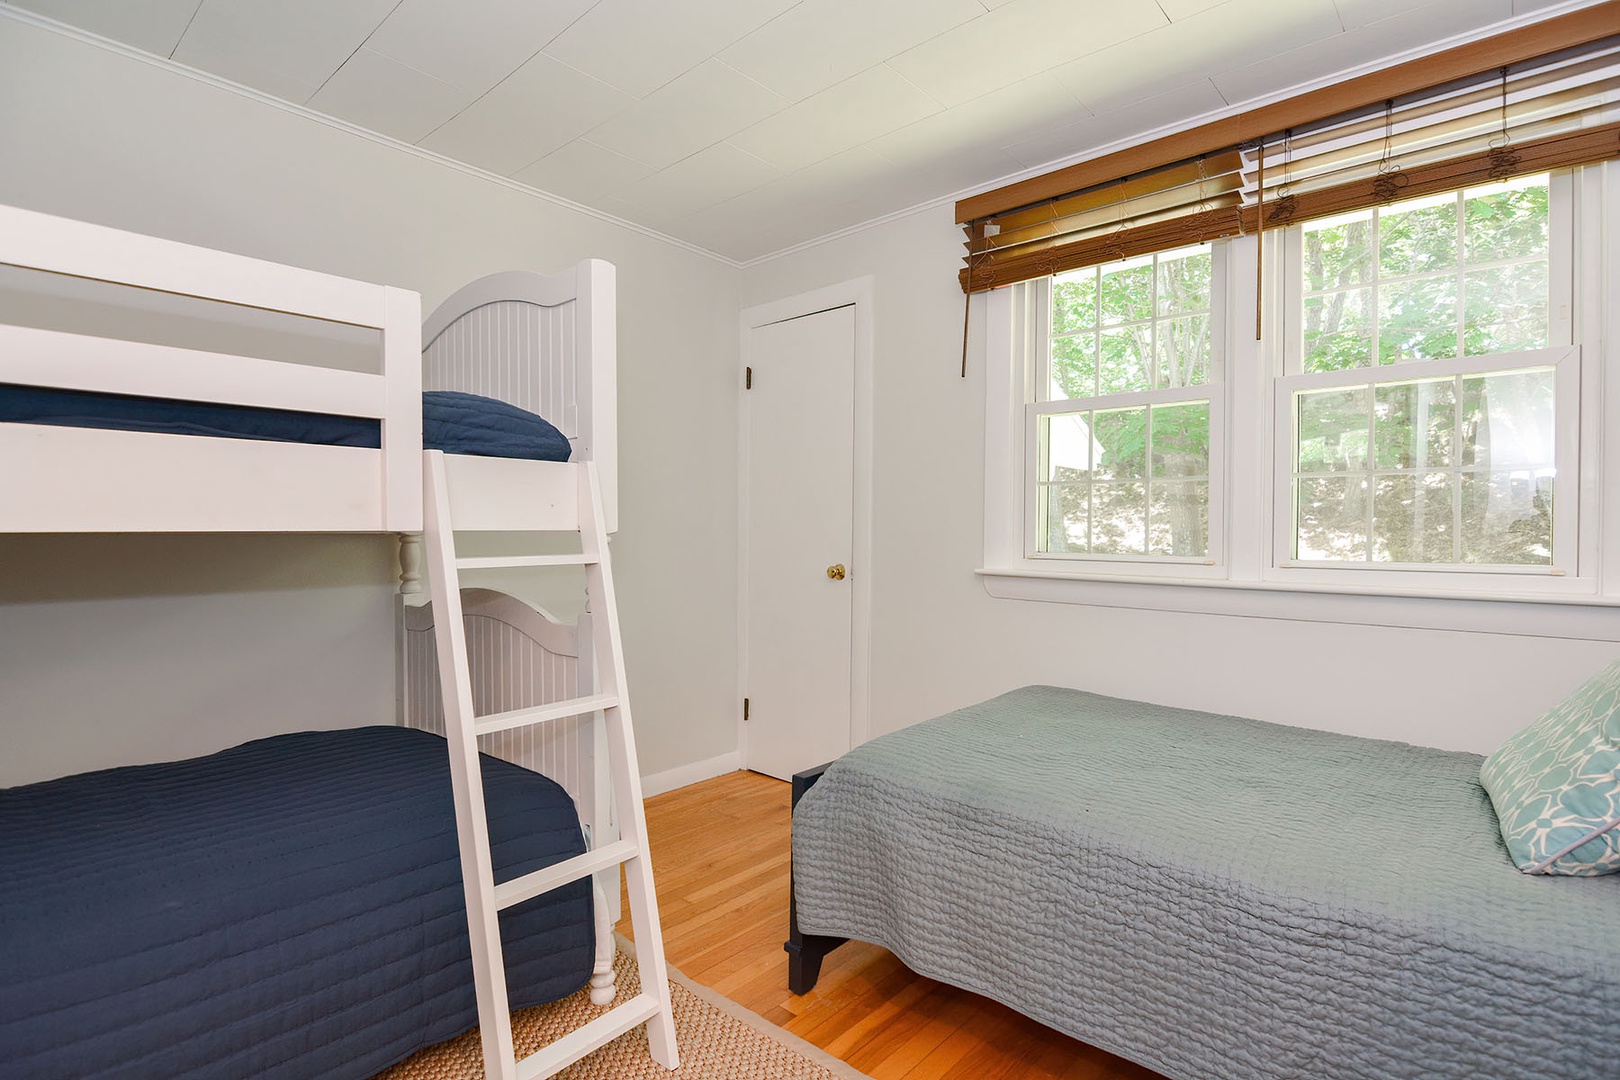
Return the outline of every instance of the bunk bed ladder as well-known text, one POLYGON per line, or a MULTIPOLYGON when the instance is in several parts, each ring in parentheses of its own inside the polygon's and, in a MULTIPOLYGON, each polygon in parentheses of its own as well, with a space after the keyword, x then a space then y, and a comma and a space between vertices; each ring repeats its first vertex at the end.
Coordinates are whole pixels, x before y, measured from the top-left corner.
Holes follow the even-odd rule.
POLYGON ((424 533, 449 751, 485 1068, 488 1080, 530 1080, 548 1076, 644 1022, 653 1060, 672 1071, 679 1065, 660 923, 647 847, 645 816, 628 704, 620 633, 610 567, 600 487, 594 462, 577 463, 579 554, 457 559, 444 454, 428 450, 424 455, 425 500, 424 533), (624 868, 641 982, 639 993, 528 1057, 516 1060, 497 912, 620 863, 624 868), (497 885, 494 880, 477 743, 478 735, 598 712, 604 713, 611 780, 621 838, 549 867, 497 885), (561 702, 480 717, 474 713, 460 595, 459 570, 503 566, 549 566, 583 565, 598 673, 596 693, 561 702))

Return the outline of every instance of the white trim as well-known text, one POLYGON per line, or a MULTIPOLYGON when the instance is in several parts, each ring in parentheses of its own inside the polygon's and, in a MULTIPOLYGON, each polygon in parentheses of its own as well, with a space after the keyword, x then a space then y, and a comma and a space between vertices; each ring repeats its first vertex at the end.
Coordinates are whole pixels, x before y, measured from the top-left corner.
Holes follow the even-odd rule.
MULTIPOLYGON (((850 746, 857 746, 870 739, 871 637, 872 581, 874 564, 872 511, 873 485, 874 318, 875 279, 869 275, 744 309, 739 316, 739 365, 747 365, 749 335, 753 329, 839 307, 855 307, 854 376, 854 419, 852 475, 852 558, 856 572, 851 575, 851 663, 850 746)), ((743 372, 739 370, 738 517, 737 743, 740 754, 747 747, 741 703, 747 691, 748 578, 747 535, 749 420, 743 372)))
POLYGON ((642 776, 642 794, 645 799, 699 782, 742 770, 740 752, 734 751, 719 756, 687 764, 656 774, 642 776))
POLYGON ((1 15, 152 66, 325 125, 332 128, 423 159, 641 235, 740 270, 745 264, 696 244, 483 169, 379 133, 178 62, 5 3, 0 3, 1 15))

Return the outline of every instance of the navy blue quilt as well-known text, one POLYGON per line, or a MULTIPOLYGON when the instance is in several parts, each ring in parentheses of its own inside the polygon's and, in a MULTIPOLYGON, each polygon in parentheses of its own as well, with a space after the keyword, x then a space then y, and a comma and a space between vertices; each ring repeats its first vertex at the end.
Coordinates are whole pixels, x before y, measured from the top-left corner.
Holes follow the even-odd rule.
MULTIPOLYGON (((0 422, 25 423, 375 448, 380 447, 380 424, 376 420, 295 411, 0 384, 0 422)), ((571 450, 567 438, 542 417, 496 399, 452 391, 430 391, 423 394, 423 437, 425 447, 451 453, 550 461, 567 461, 571 450)))
MULTIPOLYGON (((477 1023, 446 747, 440 736, 396 726, 281 735, 194 760, 100 771, 0 792, 0 1078, 363 1078, 477 1023)), ((500 915, 512 1006, 520 1008, 564 997, 587 983, 593 962, 592 900, 588 878, 500 915)), ((487 757, 483 771, 497 881, 580 854, 585 846, 572 800, 553 780, 487 757)))

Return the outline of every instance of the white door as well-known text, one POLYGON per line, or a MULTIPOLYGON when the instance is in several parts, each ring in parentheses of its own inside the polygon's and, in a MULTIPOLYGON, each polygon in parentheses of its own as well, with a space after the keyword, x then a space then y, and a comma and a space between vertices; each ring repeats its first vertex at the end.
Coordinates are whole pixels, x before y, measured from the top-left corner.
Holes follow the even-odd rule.
POLYGON ((745 694, 748 703, 743 735, 745 767, 783 779, 851 749, 852 576, 863 568, 852 565, 855 307, 847 305, 750 329, 745 356, 752 384, 745 394, 748 429, 746 469, 745 694))

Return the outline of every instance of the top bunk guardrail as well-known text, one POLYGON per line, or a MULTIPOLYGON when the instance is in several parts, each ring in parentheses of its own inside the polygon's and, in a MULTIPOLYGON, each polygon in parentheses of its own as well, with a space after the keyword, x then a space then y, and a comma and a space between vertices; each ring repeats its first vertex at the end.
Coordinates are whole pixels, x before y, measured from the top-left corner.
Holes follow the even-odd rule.
POLYGON ((34 423, 0 422, 0 532, 249 531, 415 531, 421 528, 420 300, 416 293, 0 205, 0 287, 11 286, 0 302, 0 389, 35 388, 352 418, 376 423, 378 448, 221 438, 34 423), (247 341, 269 337, 355 338, 352 328, 370 331, 368 371, 321 365, 318 346, 299 359, 268 358, 261 349, 229 347, 233 321, 247 341), (167 314, 172 321, 214 324, 209 332, 178 345, 144 331, 167 314), (138 333, 108 327, 107 312, 117 308, 144 309, 138 333), (76 319, 72 304, 92 298, 76 319))

